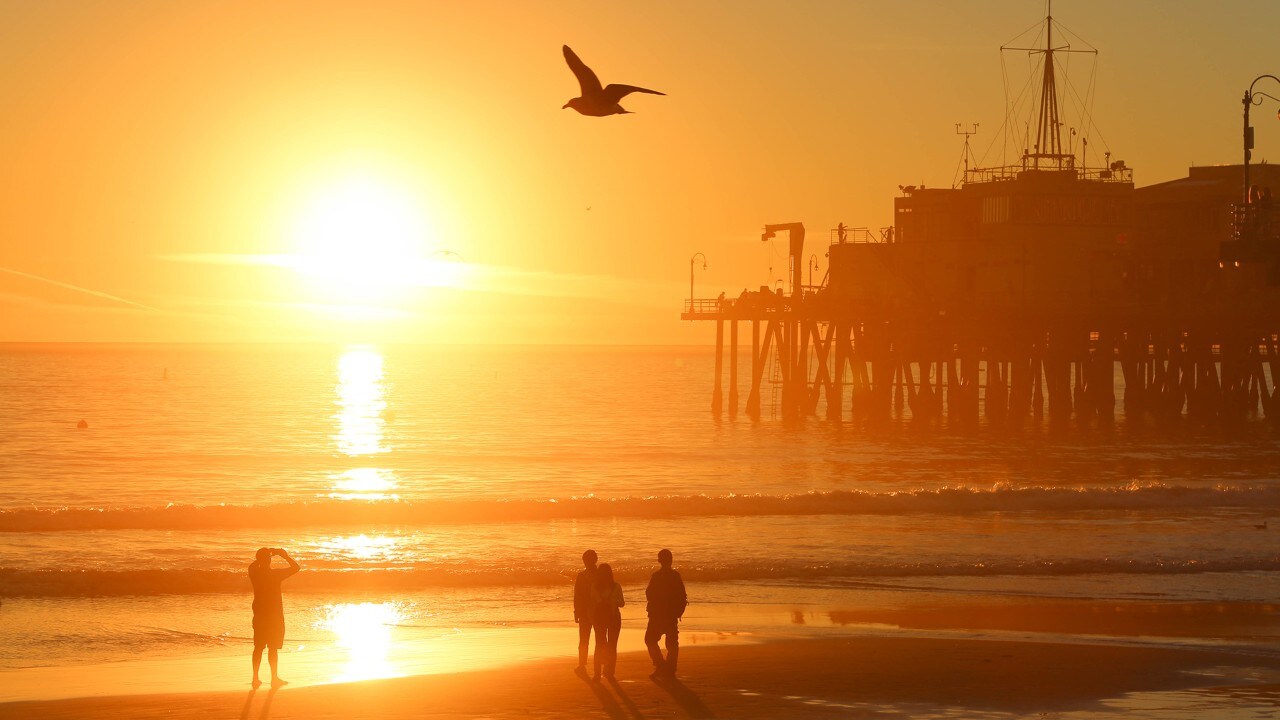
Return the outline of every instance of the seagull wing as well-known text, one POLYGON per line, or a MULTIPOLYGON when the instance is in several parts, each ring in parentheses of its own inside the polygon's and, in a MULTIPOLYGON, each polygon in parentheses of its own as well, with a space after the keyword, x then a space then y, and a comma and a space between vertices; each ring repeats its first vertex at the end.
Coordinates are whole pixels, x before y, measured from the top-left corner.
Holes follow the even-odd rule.
POLYGON ((601 84, 596 75, 576 54, 569 46, 563 45, 563 54, 569 66, 579 81, 582 96, 586 97, 601 92, 601 84))
POLYGON ((635 86, 620 84, 610 84, 603 89, 603 95, 609 102, 616 103, 629 94, 635 92, 639 92, 660 95, 665 95, 665 93, 653 90, 635 86))

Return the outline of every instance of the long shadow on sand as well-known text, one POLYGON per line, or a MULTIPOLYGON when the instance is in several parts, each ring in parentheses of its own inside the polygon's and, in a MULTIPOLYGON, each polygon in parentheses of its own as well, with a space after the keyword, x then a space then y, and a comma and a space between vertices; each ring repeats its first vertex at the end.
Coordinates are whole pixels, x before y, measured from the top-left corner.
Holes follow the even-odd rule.
POLYGON ((268 692, 259 713, 259 720, 267 720, 270 716, 270 711, 273 700, 280 687, 272 687, 268 692))
MULTIPOLYGON (((275 695, 279 688, 274 686, 266 693, 258 716, 259 720, 267 720, 270 716, 270 708, 275 695)), ((257 695, 257 688, 250 690, 243 706, 240 716, 240 720, 249 720, 251 716, 252 706, 257 695)))
POLYGON ((656 677, 653 682, 658 686, 670 694, 675 701, 693 718, 715 718, 714 713, 702 702, 700 698, 674 677, 656 677))
POLYGON ((633 718, 637 720, 644 720, 644 716, 622 687, 620 683, 614 678, 609 678, 609 682, 618 698, 626 708, 633 718))
POLYGON ((602 707, 612 720, 627 720, 627 717, 618 703, 609 692, 601 683, 593 681, 584 670, 580 668, 574 672, 578 677, 592 689, 601 703, 602 707))

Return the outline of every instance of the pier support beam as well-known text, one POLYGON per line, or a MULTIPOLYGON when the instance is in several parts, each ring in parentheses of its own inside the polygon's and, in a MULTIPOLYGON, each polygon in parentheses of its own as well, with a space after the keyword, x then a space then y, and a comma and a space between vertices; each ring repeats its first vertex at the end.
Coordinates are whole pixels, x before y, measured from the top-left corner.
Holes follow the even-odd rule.
POLYGON ((753 418, 760 418, 760 397, 760 383, 763 372, 764 361, 761 356, 760 337, 760 320, 752 319, 752 352, 751 371, 752 381, 747 402, 746 413, 753 418))
POLYGON ((1065 422, 1106 425, 1115 416, 1117 382, 1124 382, 1124 413, 1131 424, 1145 417, 1161 422, 1186 416, 1200 423, 1234 423, 1261 416, 1280 422, 1280 335, 1255 326, 1203 323, 1182 329, 1119 316, 1093 323, 1066 322, 990 331, 928 317, 907 328, 878 317, 863 319, 850 313, 831 313, 823 302, 783 304, 768 293, 769 305, 725 306, 685 314, 717 322, 712 411, 718 415, 724 410, 725 322, 729 324, 728 412, 736 416, 740 407, 738 322, 751 322, 750 388, 744 412, 760 419, 762 386, 769 383, 771 414, 790 419, 821 413, 829 420, 846 420, 844 401, 849 396, 848 418, 867 425, 908 417, 926 427, 964 429, 981 427, 980 417, 993 427, 1017 428, 1044 415, 1052 426, 1065 422), (818 405, 825 395, 825 411, 818 405))
POLYGON ((712 403, 712 411, 717 415, 721 413, 723 404, 722 383, 722 370, 724 339, 724 319, 716 319, 716 349, 714 379, 714 387, 712 403))
POLYGON ((736 415, 738 411, 739 400, 738 379, 738 356, 739 352, 738 339, 738 319, 732 319, 730 326, 729 388, 729 398, 728 407, 730 415, 736 415))
POLYGON ((988 421, 993 425, 1002 425, 1007 417, 1009 398, 1007 376, 1005 363, 989 353, 986 363, 986 385, 984 399, 984 407, 988 421))
POLYGON ((848 356, 847 336, 849 329, 847 325, 833 323, 828 343, 833 355, 833 366, 831 372, 831 389, 828 395, 827 414, 828 419, 839 421, 843 419, 844 379, 845 367, 848 356))

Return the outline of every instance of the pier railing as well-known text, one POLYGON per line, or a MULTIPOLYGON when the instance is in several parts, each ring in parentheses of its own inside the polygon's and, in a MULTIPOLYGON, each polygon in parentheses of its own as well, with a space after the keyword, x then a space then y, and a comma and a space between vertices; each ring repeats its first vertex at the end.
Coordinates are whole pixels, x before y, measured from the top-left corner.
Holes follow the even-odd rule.
MULTIPOLYGON (((1105 167, 1071 167, 1061 169, 1057 168, 1039 169, 1038 172, 1072 172, 1078 180, 1100 182, 1133 183, 1132 168, 1124 167, 1109 168, 1105 167)), ((990 168, 975 168, 964 171, 964 183, 986 183, 1015 181, 1025 172, 1035 172, 1036 168, 1023 165, 1013 165, 990 168)))
POLYGON ((733 305, 733 300, 728 298, 712 298, 710 299, 686 299, 683 306, 682 319, 698 319, 699 317, 710 318, 716 317, 733 305))
POLYGON ((829 232, 829 244, 862 243, 880 243, 893 242, 894 231, 892 226, 875 229, 864 227, 858 227, 832 228, 829 232))

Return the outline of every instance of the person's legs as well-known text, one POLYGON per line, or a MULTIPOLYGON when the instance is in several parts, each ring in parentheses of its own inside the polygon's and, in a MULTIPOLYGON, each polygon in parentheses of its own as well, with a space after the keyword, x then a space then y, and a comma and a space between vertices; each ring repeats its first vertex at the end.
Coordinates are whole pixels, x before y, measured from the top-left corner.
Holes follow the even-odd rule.
POLYGON ((578 622, 579 629, 579 643, 578 647, 579 655, 579 668, 584 669, 586 668, 592 625, 587 619, 583 618, 578 622))
POLYGON ((271 683, 272 687, 279 687, 288 683, 280 678, 278 674, 278 649, 274 647, 268 648, 268 660, 272 676, 271 683))
POLYGON ((673 620, 670 625, 666 628, 667 671, 670 675, 674 676, 676 672, 679 650, 679 637, 678 620, 673 620))
POLYGON ((283 647, 284 633, 284 623, 282 617, 277 624, 273 624, 271 629, 272 635, 269 639, 267 644, 268 648, 268 660, 271 672, 271 683, 273 687, 279 687, 288 683, 279 677, 278 670, 278 650, 283 647))
POLYGON ((595 634, 595 646, 593 658, 594 672, 594 676, 597 680, 600 678, 605 658, 608 654, 607 628, 604 624, 597 620, 593 627, 595 634))
POLYGON ((665 665, 660 648, 658 646, 658 640, 662 635, 660 624, 654 618, 650 618, 647 625, 644 640, 656 672, 660 672, 664 669, 665 665))
POLYGON ((612 680, 615 671, 618 651, 618 641, 621 625, 621 618, 619 614, 610 622, 608 641, 609 652, 606 660, 605 675, 612 680))
POLYGON ((251 683, 252 687, 256 688, 260 686, 261 682, 259 678, 259 670, 263 652, 265 645, 261 645, 256 642, 252 654, 252 679, 251 683))

